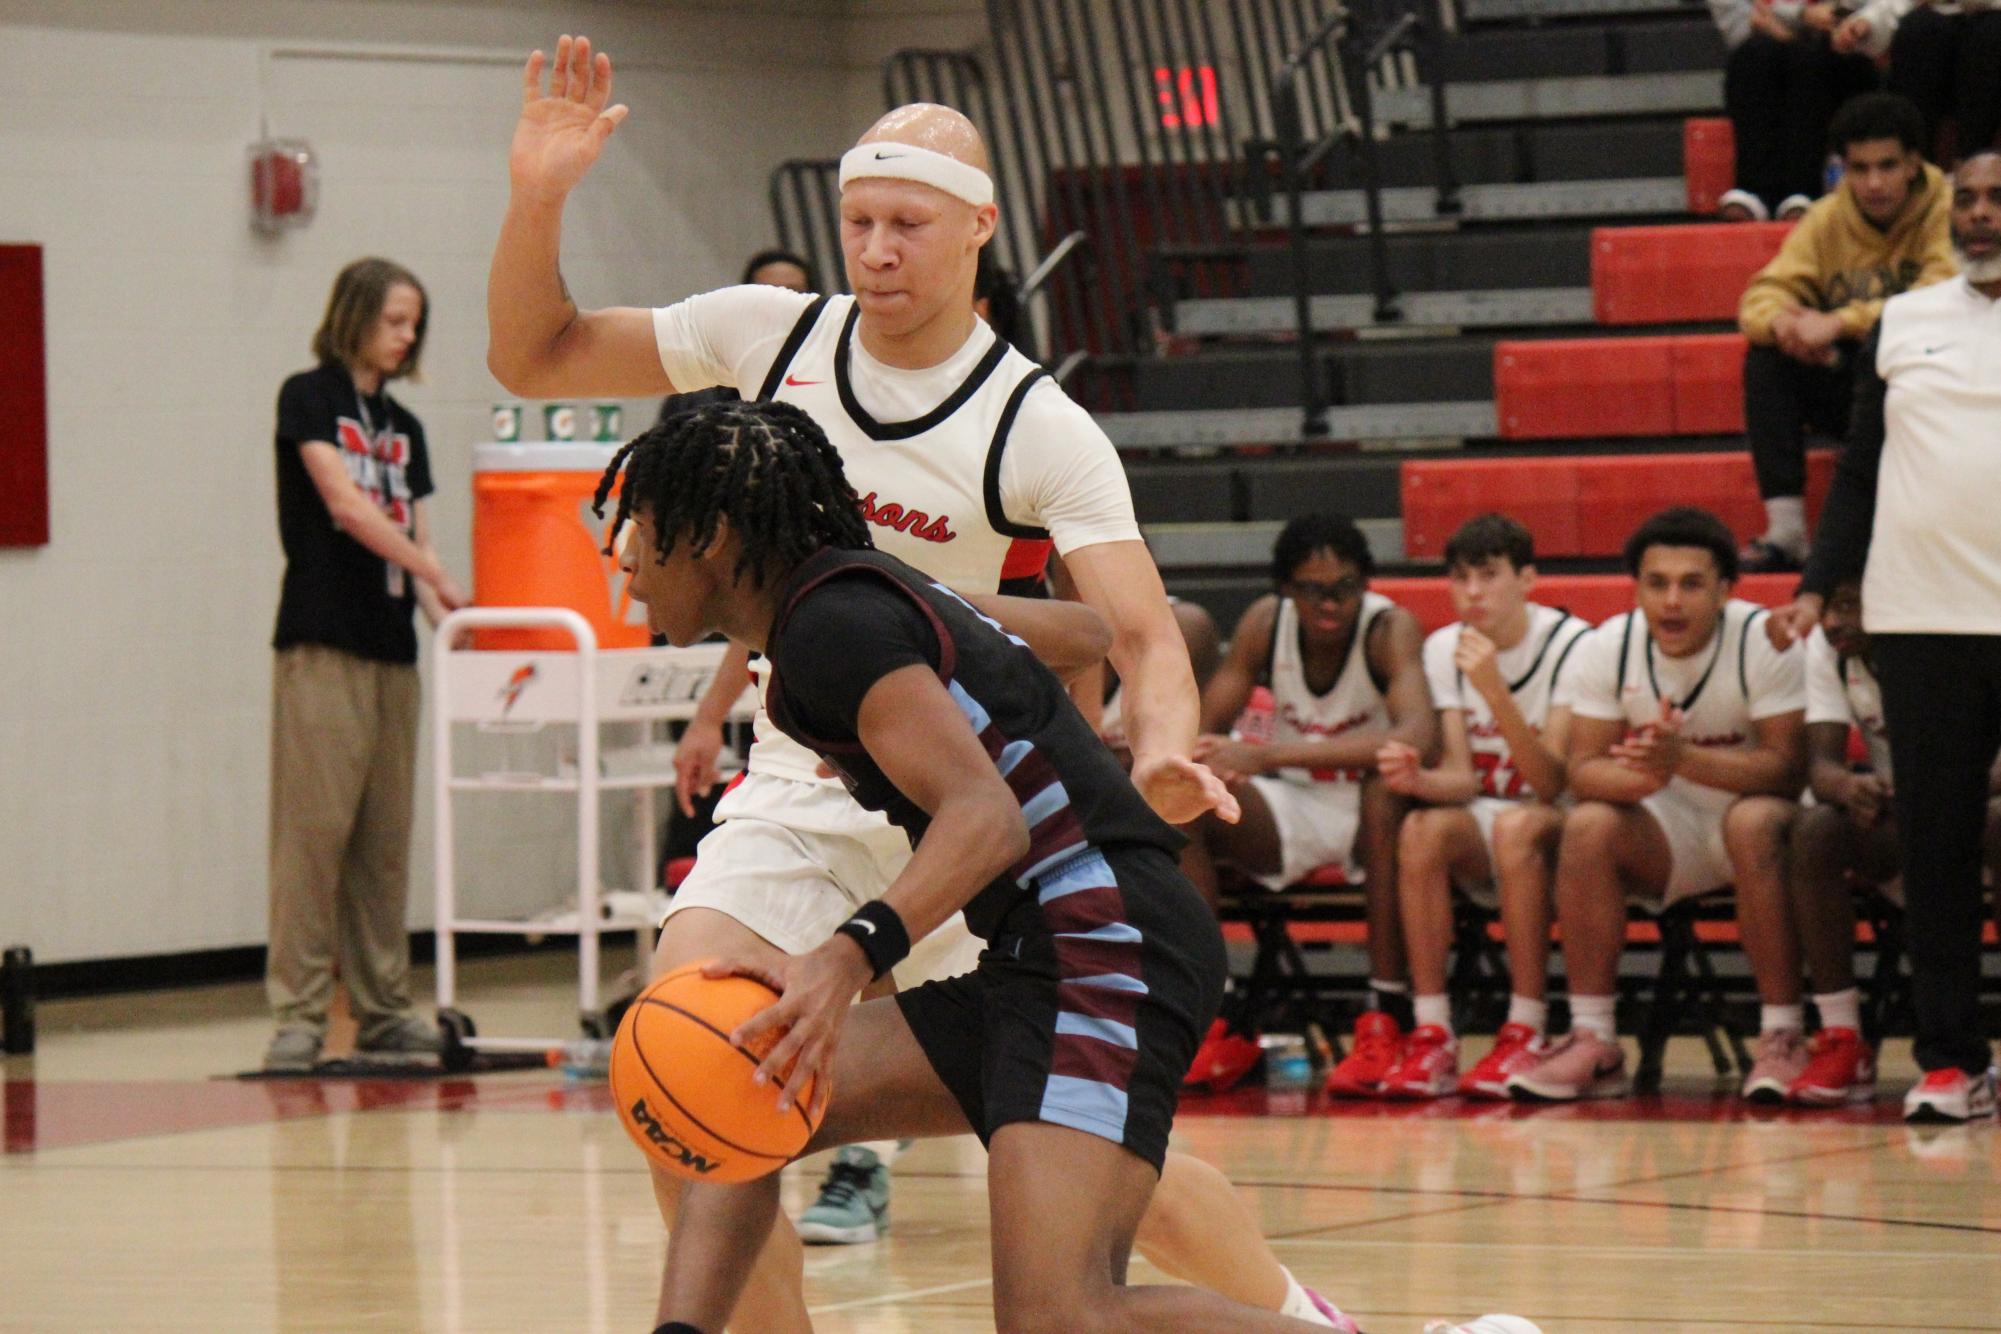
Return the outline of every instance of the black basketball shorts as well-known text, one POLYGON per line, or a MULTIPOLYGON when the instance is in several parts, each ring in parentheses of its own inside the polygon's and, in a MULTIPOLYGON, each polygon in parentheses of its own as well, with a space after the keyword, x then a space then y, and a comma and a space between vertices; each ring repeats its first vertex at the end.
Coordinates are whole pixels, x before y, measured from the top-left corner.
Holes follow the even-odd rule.
POLYGON ((1027 1121, 1067 1126, 1120 1144, 1160 1170, 1182 1080, 1220 1004, 1226 972, 1222 939, 1213 914, 1164 850, 1128 845, 1105 853, 1088 847, 1044 875, 1007 911, 974 972, 897 994, 900 1010, 935 1071, 958 1101, 983 1144, 1003 1125, 1027 1121))

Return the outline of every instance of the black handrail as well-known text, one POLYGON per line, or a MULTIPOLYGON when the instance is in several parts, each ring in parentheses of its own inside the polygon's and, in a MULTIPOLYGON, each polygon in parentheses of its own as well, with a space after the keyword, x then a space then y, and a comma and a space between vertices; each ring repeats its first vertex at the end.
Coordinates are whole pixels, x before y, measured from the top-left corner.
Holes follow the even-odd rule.
POLYGON ((1358 128, 1375 322, 1388 324, 1402 320, 1402 303, 1390 272, 1383 213, 1381 176, 1369 72, 1391 53, 1411 49, 1418 38, 1428 47, 1437 213, 1457 214, 1462 206, 1451 158, 1438 25, 1426 22, 1415 10, 1406 10, 1372 39, 1350 10, 1335 11, 1287 58, 1272 82, 1271 109, 1288 209, 1288 229, 1305 435, 1325 434, 1326 399, 1316 363, 1306 227, 1303 214, 1305 179, 1337 145, 1339 133, 1331 131, 1310 149, 1306 147, 1297 80, 1308 62, 1332 39, 1340 55, 1358 128))

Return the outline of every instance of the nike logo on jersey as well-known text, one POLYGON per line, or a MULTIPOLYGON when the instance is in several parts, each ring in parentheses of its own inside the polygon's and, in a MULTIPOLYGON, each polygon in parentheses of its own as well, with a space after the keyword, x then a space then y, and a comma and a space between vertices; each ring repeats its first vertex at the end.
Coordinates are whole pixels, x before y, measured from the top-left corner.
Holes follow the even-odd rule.
POLYGON ((1924 347, 1923 354, 1928 356, 1937 354, 1951 347, 1953 345, 1949 343, 1931 347, 1924 347))
POLYGON ((952 542, 957 536, 950 526, 949 516, 932 517, 920 510, 908 510, 894 502, 878 504, 877 492, 872 491, 860 499, 864 519, 871 524, 893 529, 924 541, 942 544, 952 542))
POLYGON ((900 154, 889 154, 878 150, 874 155, 874 159, 879 161, 886 160, 895 160, 908 155, 900 154))
POLYGON ((788 386, 799 387, 824 384, 824 381, 813 381, 801 380, 789 374, 785 377, 784 384, 788 386))

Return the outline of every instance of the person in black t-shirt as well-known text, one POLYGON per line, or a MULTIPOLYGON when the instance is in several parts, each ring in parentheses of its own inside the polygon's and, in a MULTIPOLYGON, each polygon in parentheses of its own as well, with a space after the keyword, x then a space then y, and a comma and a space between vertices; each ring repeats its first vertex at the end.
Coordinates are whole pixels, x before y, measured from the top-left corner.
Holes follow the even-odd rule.
MULTIPOLYGON (((1190 1287, 1124 1287, 1124 1268, 1162 1162, 1181 1077, 1219 1003, 1225 965, 1215 920, 1174 861, 1182 836, 1155 816, 1043 662, 1084 665, 1105 651, 1105 627, 1078 604, 989 596, 967 600, 872 546, 837 453, 806 414, 781 402, 711 406, 639 437, 615 458, 598 489, 599 511, 625 471, 610 539, 633 522, 621 559, 655 632, 680 645, 719 631, 771 657, 770 713, 777 725, 830 761, 862 805, 883 811, 911 836, 915 855, 884 897, 863 906, 820 948, 795 956, 774 950, 709 964, 711 976, 739 972, 765 980, 781 998, 731 1037, 740 1045, 784 1029, 757 1076, 787 1108, 817 1071, 826 1114, 807 1152, 867 1139, 976 1133, 990 1146, 996 1307, 1003 1328, 1057 1316, 1065 1326, 1285 1330, 1306 1326, 1190 1287), (974 973, 852 1005, 917 940, 960 908, 989 946, 974 973)), ((661 1305, 666 1330, 722 1330, 778 1211, 777 1174, 744 1185, 688 1184, 680 1200, 661 1305)))
POLYGON ((438 1034, 410 1014, 408 938, 405 917, 419 691, 412 609, 420 605, 432 623, 467 601, 431 547, 424 501, 433 486, 423 430, 416 417, 387 394, 384 382, 415 373, 428 320, 424 288, 409 271, 385 259, 352 262, 338 277, 312 348, 320 364, 287 380, 279 393, 275 436, 279 525, 286 563, 274 639, 268 995, 278 1027, 264 1058, 268 1069, 309 1069, 319 1058, 337 961, 360 1026, 363 1053, 419 1054, 438 1050, 438 1034))

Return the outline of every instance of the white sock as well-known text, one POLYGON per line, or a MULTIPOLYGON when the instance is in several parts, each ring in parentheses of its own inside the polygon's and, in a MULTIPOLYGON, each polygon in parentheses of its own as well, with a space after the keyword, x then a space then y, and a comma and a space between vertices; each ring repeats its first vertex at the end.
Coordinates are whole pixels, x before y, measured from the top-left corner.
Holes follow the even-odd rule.
POLYGON ((1795 556, 1802 554, 1807 544, 1806 520, 1803 496, 1772 497, 1764 502, 1767 513, 1767 530, 1763 539, 1795 556))
POLYGON ((1573 1029, 1591 1033, 1608 1043, 1616 1039, 1615 1011, 1617 997, 1613 995, 1595 996, 1574 994, 1569 998, 1573 1029))
POLYGON ((1795 1003, 1790 1005, 1780 1005, 1760 1004, 1760 1035, 1783 1030, 1802 1032, 1804 1028, 1804 1004, 1795 1003))
POLYGON ((1287 1292, 1278 1314, 1324 1327, 1332 1327, 1332 1323, 1315 1306, 1303 1287, 1289 1270, 1280 1266, 1287 1283, 1287 1292))
POLYGON ((1841 991, 1825 994, 1814 994, 1813 999, 1818 1010, 1823 1028, 1845 1028, 1856 1032, 1860 1031, 1859 998, 1859 988, 1851 987, 1841 991))
POLYGON ((1416 995, 1413 1002, 1415 1023, 1419 1026, 1433 1025, 1442 1028, 1450 1035, 1453 1030, 1451 1018, 1449 997, 1442 993, 1435 995, 1416 995))
POLYGON ((1506 1023, 1526 1025, 1539 1035, 1545 1032, 1547 1020, 1547 1004, 1545 1000, 1526 997, 1519 995, 1511 995, 1506 1023))
POLYGON ((1392 995, 1405 995, 1409 993, 1409 984, 1401 981, 1389 981, 1372 978, 1366 983, 1370 990, 1392 995))

